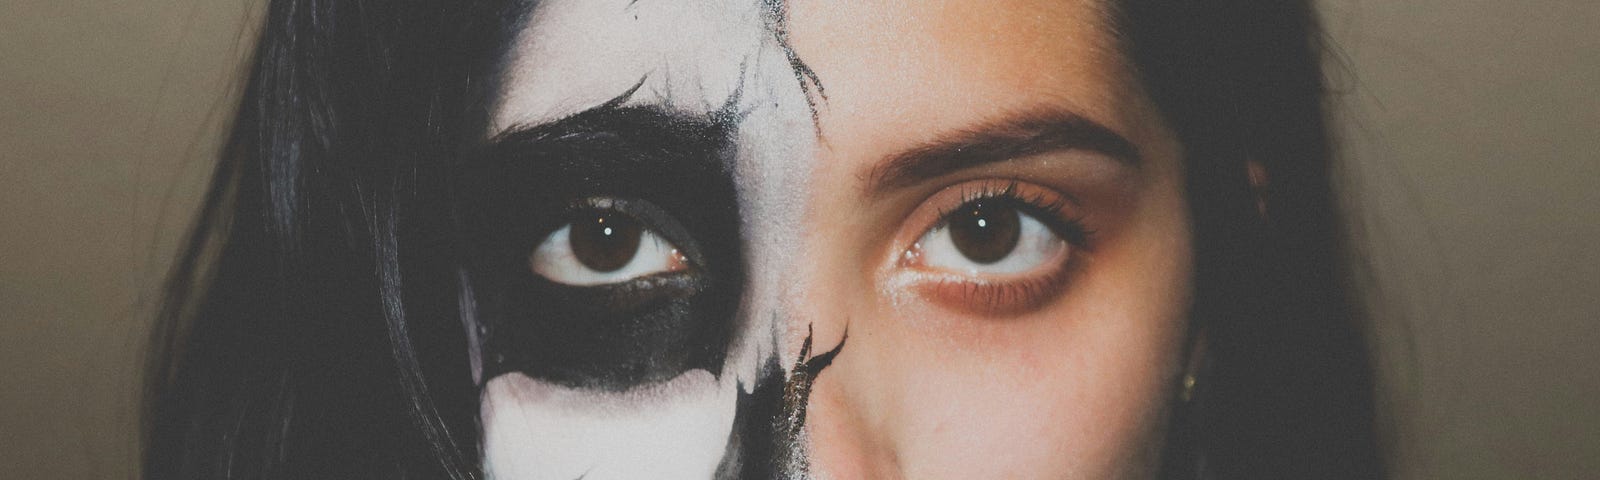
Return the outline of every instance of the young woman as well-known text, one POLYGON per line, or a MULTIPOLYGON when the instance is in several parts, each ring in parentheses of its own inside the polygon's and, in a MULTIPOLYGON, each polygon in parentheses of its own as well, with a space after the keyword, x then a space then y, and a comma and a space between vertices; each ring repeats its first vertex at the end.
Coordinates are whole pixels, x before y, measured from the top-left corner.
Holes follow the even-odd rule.
POLYGON ((1329 186, 1316 23, 1306 2, 1093 0, 928 1, 610 0, 345 2, 273 1, 226 153, 159 327, 151 371, 145 473, 153 478, 1377 478, 1370 372, 1341 262, 1341 234, 1329 186))

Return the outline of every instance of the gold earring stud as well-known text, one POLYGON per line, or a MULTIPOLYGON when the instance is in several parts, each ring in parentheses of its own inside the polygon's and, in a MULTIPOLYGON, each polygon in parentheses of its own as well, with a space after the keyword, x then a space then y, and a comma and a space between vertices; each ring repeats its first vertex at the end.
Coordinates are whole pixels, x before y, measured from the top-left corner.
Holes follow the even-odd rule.
POLYGON ((1248 181, 1252 195, 1254 196, 1255 204, 1259 217, 1263 220, 1267 220, 1267 202, 1271 184, 1270 177, 1264 165, 1256 161, 1250 161, 1246 163, 1248 181))
POLYGON ((1180 398, 1182 402, 1187 403, 1192 400, 1197 381, 1195 376, 1191 373, 1187 373, 1183 376, 1182 383, 1182 388, 1180 394, 1180 398))

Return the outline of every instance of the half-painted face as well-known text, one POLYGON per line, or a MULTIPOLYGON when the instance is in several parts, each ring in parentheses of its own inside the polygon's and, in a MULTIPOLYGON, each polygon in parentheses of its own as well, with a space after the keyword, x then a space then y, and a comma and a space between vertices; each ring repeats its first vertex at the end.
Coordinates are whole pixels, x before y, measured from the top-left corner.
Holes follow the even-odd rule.
POLYGON ((1183 363, 1192 268, 1180 149, 1138 84, 1114 41, 1106 6, 1095 0, 882 0, 547 0, 534 3, 507 57, 484 148, 462 172, 457 209, 469 244, 463 304, 482 401, 484 468, 495 479, 912 478, 1142 478, 1152 475, 1183 363))

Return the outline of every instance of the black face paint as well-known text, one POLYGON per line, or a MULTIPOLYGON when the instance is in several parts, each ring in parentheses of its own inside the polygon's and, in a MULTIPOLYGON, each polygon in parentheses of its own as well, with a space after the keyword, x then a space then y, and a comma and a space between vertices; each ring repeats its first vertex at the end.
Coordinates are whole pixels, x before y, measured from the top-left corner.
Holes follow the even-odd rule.
POLYGON ((786 58, 810 110, 814 129, 820 136, 820 121, 818 109, 818 99, 825 101, 827 97, 825 89, 820 78, 810 66, 801 59, 791 45, 788 24, 788 0, 760 0, 764 11, 763 18, 766 28, 771 34, 786 58))
POLYGON ((748 393, 741 385, 733 431, 730 435, 727 451, 714 478, 721 480, 759 480, 792 478, 809 470, 805 446, 801 439, 805 424, 809 397, 815 380, 840 352, 848 338, 848 331, 832 349, 812 356, 813 336, 810 327, 792 370, 786 379, 776 357, 770 357, 763 367, 755 389, 748 393))
POLYGON ((684 117, 645 107, 620 107, 614 102, 562 120, 501 135, 469 159, 456 183, 455 211, 460 228, 463 260, 476 302, 478 337, 482 343, 482 382, 511 371, 568 387, 616 391, 670 379, 688 370, 703 369, 720 376, 733 334, 743 279, 738 210, 730 166, 733 148, 726 122, 684 117), (579 286, 556 283, 530 271, 529 256, 550 233, 572 222, 598 215, 623 216, 678 248, 690 264, 684 271, 656 274, 605 285, 579 286), (608 199, 599 213, 594 198, 608 199))

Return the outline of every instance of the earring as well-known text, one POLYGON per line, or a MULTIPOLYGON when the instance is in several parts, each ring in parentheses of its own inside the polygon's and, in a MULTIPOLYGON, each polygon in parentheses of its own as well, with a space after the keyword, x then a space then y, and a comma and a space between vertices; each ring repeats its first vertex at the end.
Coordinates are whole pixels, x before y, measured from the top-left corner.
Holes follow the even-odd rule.
POLYGON ((1197 381, 1196 376, 1192 373, 1187 373, 1183 376, 1180 394, 1180 400, 1184 403, 1192 402, 1197 381))
POLYGON ((1246 162, 1248 180, 1258 214, 1262 220, 1267 220, 1267 198, 1270 191, 1270 178, 1266 169, 1260 162, 1253 160, 1246 162))

